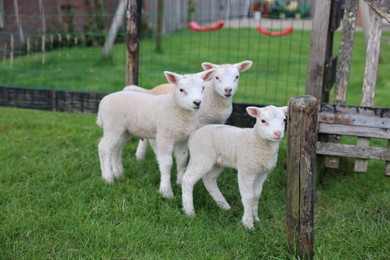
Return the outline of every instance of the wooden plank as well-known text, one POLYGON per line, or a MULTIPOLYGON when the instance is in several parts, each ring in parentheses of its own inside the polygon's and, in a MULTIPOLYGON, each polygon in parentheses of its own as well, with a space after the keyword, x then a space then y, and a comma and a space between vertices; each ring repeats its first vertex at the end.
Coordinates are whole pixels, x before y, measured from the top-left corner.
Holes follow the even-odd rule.
POLYGON ((350 115, 352 114, 337 114, 326 112, 320 112, 319 115, 319 122, 321 122, 331 124, 339 124, 355 126, 362 126, 376 128, 390 128, 390 118, 382 118, 378 116, 350 115))
MULTIPOLYGON (((390 161, 386 161, 385 164, 385 176, 386 176, 390 177, 390 161)), ((390 150, 390 139, 388 142, 388 147, 390 150)))
POLYGON ((390 129, 376 128, 367 127, 355 126, 342 125, 334 124, 330 124, 320 123, 319 125, 318 132, 320 133, 333 134, 351 136, 363 137, 372 138, 377 138, 390 139, 390 129))
POLYGON ((327 102, 323 100, 323 87, 325 64, 329 50, 328 51, 329 42, 334 39, 329 38, 329 26, 330 20, 331 0, 325 0, 321 1, 315 1, 315 13, 313 16, 313 26, 311 36, 311 45, 308 66, 306 89, 306 94, 313 96, 322 102, 327 102))
POLYGON ((382 18, 375 13, 373 13, 372 16, 368 42, 365 69, 364 79, 363 86, 363 95, 361 105, 364 106, 370 106, 370 107, 374 106, 374 102, 375 90, 377 75, 378 66, 380 51, 380 45, 382 29, 381 30, 382 22, 382 18))
POLYGON ((133 84, 138 85, 139 60, 139 50, 141 27, 141 20, 142 0, 129 0, 127 6, 126 10, 127 26, 127 79, 126 81, 127 85, 133 84))
POLYGON ((377 14, 381 16, 385 19, 390 23, 390 1, 386 0, 364 0, 377 14))
MULTIPOLYGON (((380 50, 380 46, 382 19, 377 13, 372 13, 370 25, 369 37, 367 46, 367 50, 365 70, 363 86, 363 93, 361 105, 364 106, 374 106, 375 87, 376 83, 378 66, 380 50)), ((368 161, 364 160, 356 160, 355 163, 354 170, 357 172, 366 172, 368 165, 368 161)), ((357 142, 357 147, 366 148, 369 144, 369 140, 361 138, 359 138, 357 142)))
POLYGON ((345 4, 345 9, 343 21, 341 41, 338 58, 335 89, 334 96, 334 102, 337 104, 344 104, 346 100, 347 91, 349 80, 350 69, 352 57, 353 42, 355 31, 358 0, 347 0, 345 4))
MULTIPOLYGON (((357 12, 358 0, 346 0, 344 11, 342 31, 341 41, 337 63, 337 67, 335 83, 334 100, 335 104, 344 104, 346 100, 346 96, 347 94, 352 56, 353 41, 354 37, 356 21, 357 12)), ((330 168, 338 169, 339 165, 339 157, 325 157, 325 167, 330 168)), ((333 142, 337 142, 341 139, 337 136, 330 136, 329 141, 333 142)))
POLYGON ((342 114, 362 115, 369 116, 375 116, 387 118, 390 118, 390 108, 366 107, 368 106, 351 106, 343 105, 327 104, 323 103, 322 105, 321 103, 320 113, 327 112, 329 113, 342 114))
POLYGON ((388 160, 386 161, 390 161, 390 149, 381 147, 367 147, 363 149, 357 149, 357 146, 353 145, 339 144, 323 142, 317 142, 317 148, 316 150, 317 154, 326 155, 330 155, 347 157, 351 157, 363 159, 388 160))
POLYGON ((316 135, 318 100, 312 96, 304 96, 302 97, 294 97, 290 99, 289 104, 287 151, 287 175, 286 208, 287 240, 290 252, 297 255, 301 258, 313 258, 314 231, 314 178, 316 167, 316 154, 315 150, 317 137, 316 135))

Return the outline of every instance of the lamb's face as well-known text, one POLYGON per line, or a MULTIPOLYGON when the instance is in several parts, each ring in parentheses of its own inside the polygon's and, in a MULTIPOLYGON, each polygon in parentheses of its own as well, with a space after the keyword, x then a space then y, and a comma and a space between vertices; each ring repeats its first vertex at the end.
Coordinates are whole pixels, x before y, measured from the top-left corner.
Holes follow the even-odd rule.
POLYGON ((201 78, 195 74, 187 75, 180 79, 174 91, 175 98, 180 106, 186 109, 191 110, 197 110, 201 107, 203 99, 203 95, 204 85, 205 81, 201 78))
POLYGON ((244 61, 239 63, 231 64, 225 64, 219 65, 206 62, 202 63, 202 68, 207 69, 213 68, 217 70, 213 79, 213 86, 218 94, 223 97, 227 98, 231 98, 237 91, 240 74, 240 72, 243 72, 249 69, 252 65, 252 61, 244 61))
POLYGON ((200 109, 203 99, 203 93, 205 81, 211 79, 214 75, 216 69, 211 69, 199 73, 193 74, 182 75, 170 72, 164 72, 166 77, 169 82, 175 85, 175 88, 173 94, 177 103, 179 104, 179 106, 185 109, 194 111, 200 109))
POLYGON ((213 80, 213 84, 216 91, 220 96, 227 98, 231 98, 235 93, 238 87, 239 77, 239 70, 233 65, 221 65, 217 70, 213 80))
POLYGON ((283 137, 284 133, 285 125, 285 121, 287 113, 287 107, 282 107, 268 106, 263 108, 249 107, 247 109, 248 113, 252 116, 256 118, 256 122, 255 129, 260 137, 267 140, 277 142, 281 141, 283 137))

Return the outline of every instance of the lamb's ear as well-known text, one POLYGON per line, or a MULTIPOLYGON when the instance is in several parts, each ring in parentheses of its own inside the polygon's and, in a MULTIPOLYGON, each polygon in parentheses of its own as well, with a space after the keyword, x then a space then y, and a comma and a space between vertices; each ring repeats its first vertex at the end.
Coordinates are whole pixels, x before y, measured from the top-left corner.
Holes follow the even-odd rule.
POLYGON ((260 117, 261 112, 261 109, 257 107, 251 106, 250 106, 246 108, 247 113, 252 117, 257 118, 259 115, 260 117))
POLYGON ((289 115, 288 114, 288 106, 284 106, 279 108, 284 112, 285 116, 289 115))
POLYGON ((211 69, 204 71, 197 74, 200 77, 204 80, 206 81, 211 79, 214 75, 216 71, 215 69, 211 69))
POLYGON ((247 70, 252 67, 253 62, 249 60, 245 60, 247 61, 243 61, 239 63, 236 63, 235 65, 239 71, 239 72, 243 72, 247 70))
POLYGON ((219 65, 210 63, 208 62, 203 62, 201 65, 204 70, 215 69, 216 69, 220 66, 219 65))
POLYGON ((177 84, 179 80, 180 80, 182 76, 179 74, 167 71, 164 71, 164 74, 166 78, 168 81, 169 82, 173 84, 177 84))

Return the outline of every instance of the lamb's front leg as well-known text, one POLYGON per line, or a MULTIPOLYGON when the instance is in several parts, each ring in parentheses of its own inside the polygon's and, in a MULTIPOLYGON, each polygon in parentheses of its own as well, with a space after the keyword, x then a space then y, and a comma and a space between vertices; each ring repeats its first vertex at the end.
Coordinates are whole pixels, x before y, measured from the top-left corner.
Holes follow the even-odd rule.
POLYGON ((243 204, 244 212, 242 219, 243 226, 250 229, 254 228, 253 213, 253 204, 255 196, 254 195, 253 186, 255 178, 255 175, 251 173, 244 170, 239 169, 238 172, 238 180, 239 190, 241 195, 241 199, 243 204))
POLYGON ((187 142, 182 142, 175 144, 174 151, 174 152, 176 160, 177 170, 177 179, 176 184, 179 186, 181 186, 184 173, 186 169, 187 162, 188 156, 188 147, 187 142))
POLYGON ((253 216, 255 221, 259 221, 258 209, 259 201, 262 191, 263 186, 268 174, 269 173, 264 173, 266 174, 257 175, 253 185, 254 191, 254 195, 255 197, 253 203, 253 216))
POLYGON ((170 179, 172 164, 173 163, 172 154, 174 146, 174 142, 169 140, 162 140, 158 138, 157 139, 157 157, 161 176, 159 192, 161 193, 163 197, 168 198, 172 198, 174 197, 171 185, 170 179))

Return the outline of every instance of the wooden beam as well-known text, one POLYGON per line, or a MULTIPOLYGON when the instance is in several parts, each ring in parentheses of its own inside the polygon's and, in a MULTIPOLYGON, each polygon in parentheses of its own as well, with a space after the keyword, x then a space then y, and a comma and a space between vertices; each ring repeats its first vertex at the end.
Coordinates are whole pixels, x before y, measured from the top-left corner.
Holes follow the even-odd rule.
POLYGON ((368 127, 377 128, 390 129, 390 118, 384 118, 378 115, 372 116, 361 115, 351 114, 338 114, 326 112, 320 112, 319 118, 319 122, 323 123, 332 124, 340 124, 350 126, 363 126, 368 127))
POLYGON ((139 50, 141 27, 141 20, 142 0, 129 0, 127 6, 126 12, 127 22, 127 79, 126 81, 127 85, 133 84, 138 85, 139 61, 139 50))
POLYGON ((337 124, 328 124, 320 123, 319 125, 318 132, 322 134, 333 134, 351 136, 364 137, 369 138, 373 138, 390 139, 390 129, 379 128, 375 128, 359 126, 353 126, 337 124))
POLYGON ((328 37, 330 33, 329 30, 330 16, 331 4, 331 0, 324 0, 322 1, 315 1, 315 13, 313 17, 313 26, 311 36, 311 45, 308 66, 306 89, 306 95, 312 95, 323 103, 323 84, 326 59, 328 58, 328 48, 330 39, 328 37))
POLYGON ((337 68, 335 89, 334 96, 334 102, 337 104, 344 104, 346 100, 347 90, 349 81, 350 71, 352 56, 353 42, 355 31, 358 0, 347 0, 345 5, 345 9, 343 21, 341 41, 340 49, 339 51, 337 68))
POLYGON ((374 11, 380 16, 387 20, 390 24, 390 1, 386 0, 364 0, 372 9, 374 11))
POLYGON ((355 158, 366 159, 385 160, 390 161, 390 149, 381 147, 367 147, 363 149, 359 149, 354 145, 338 144, 334 143, 322 142, 317 142, 317 146, 316 150, 317 154, 327 155, 331 155, 347 157, 353 157, 355 158))
POLYGON ((318 102, 316 98, 312 96, 303 96, 301 97, 294 97, 290 99, 289 103, 287 151, 287 176, 286 207, 287 241, 291 253, 298 255, 300 258, 313 257, 314 237, 314 178, 316 167, 316 148, 317 136, 316 134, 318 102))
MULTIPOLYGON (((382 19, 378 14, 372 12, 371 18, 369 36, 367 47, 366 63, 365 68, 364 80, 363 85, 363 95, 361 105, 364 106, 374 106, 374 102, 375 90, 380 50, 380 46, 382 19)), ((368 160, 364 160, 356 159, 354 169, 357 172, 367 172, 368 164, 368 160)), ((357 145, 358 149, 364 149, 369 146, 369 139, 365 138, 358 138, 357 145)))

